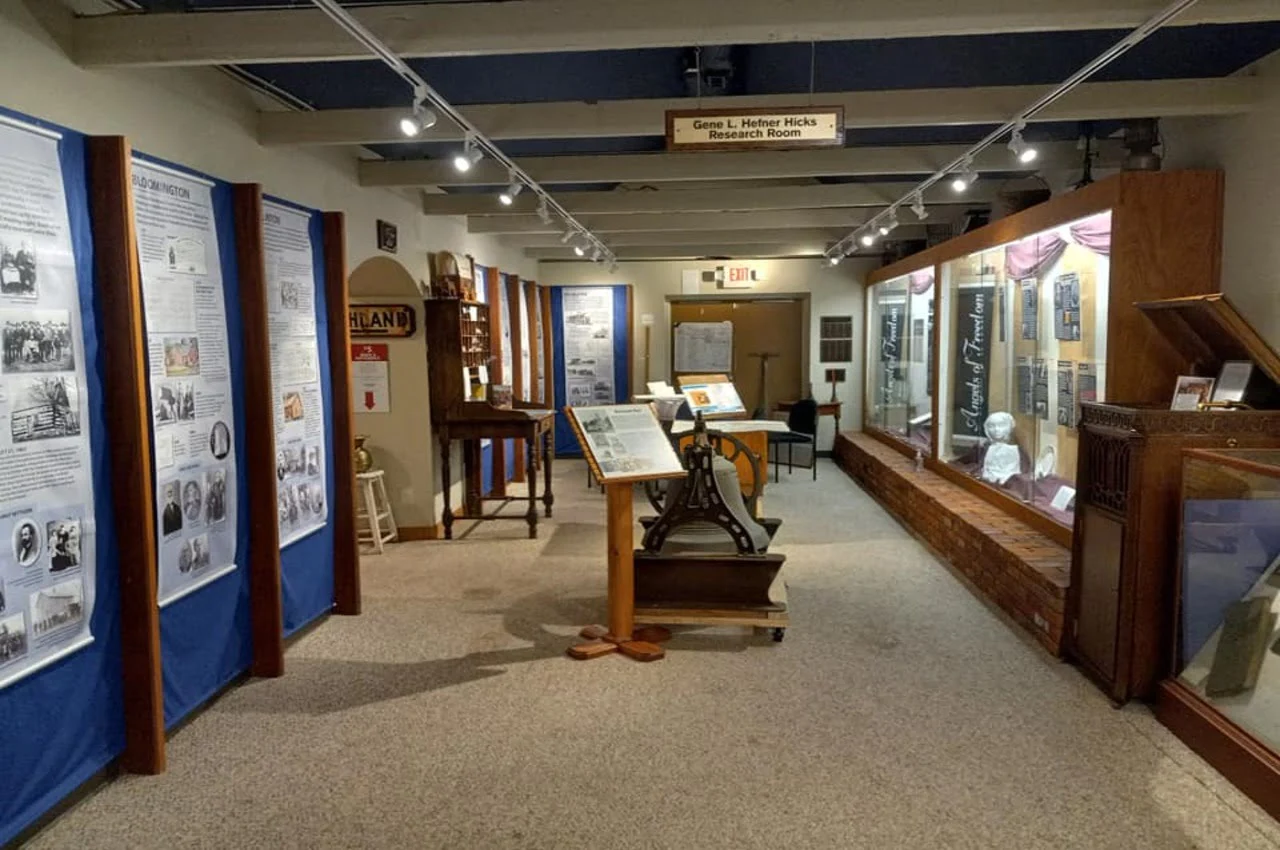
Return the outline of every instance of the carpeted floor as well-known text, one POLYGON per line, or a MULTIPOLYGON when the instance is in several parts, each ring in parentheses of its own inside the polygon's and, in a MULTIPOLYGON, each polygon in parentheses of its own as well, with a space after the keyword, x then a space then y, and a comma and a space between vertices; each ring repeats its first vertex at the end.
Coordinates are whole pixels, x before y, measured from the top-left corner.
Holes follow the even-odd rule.
POLYGON ((520 524, 489 523, 459 542, 404 544, 364 560, 365 614, 331 619, 290 649, 284 679, 252 682, 225 695, 171 740, 169 773, 156 778, 128 777, 101 789, 38 836, 32 848, 611 848, 870 848, 890 850, 982 848, 1268 848, 1280 846, 1280 829, 1137 706, 1117 711, 1076 670, 1049 657, 974 597, 951 573, 837 469, 824 461, 816 485, 800 470, 767 491, 767 512, 785 519, 774 549, 785 553, 793 625, 782 645, 733 629, 680 632, 661 663, 642 665, 616 656, 581 664, 562 655, 577 627, 602 619, 604 583, 604 496, 586 489, 581 464, 559 464, 557 516, 530 542, 520 524))

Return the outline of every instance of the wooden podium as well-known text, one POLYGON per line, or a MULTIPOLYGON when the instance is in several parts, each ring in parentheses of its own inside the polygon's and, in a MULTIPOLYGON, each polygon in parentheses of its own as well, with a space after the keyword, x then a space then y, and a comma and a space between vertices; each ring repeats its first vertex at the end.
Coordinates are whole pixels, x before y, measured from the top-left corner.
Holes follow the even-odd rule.
POLYGON ((605 487, 607 510, 608 626, 590 625, 581 630, 580 636, 588 641, 571 646, 566 653, 574 659, 587 660, 618 652, 639 661, 655 661, 665 657, 665 650, 658 644, 670 638, 670 631, 660 626, 635 627, 634 516, 633 487, 636 482, 679 477, 684 474, 683 466, 649 405, 619 405, 607 407, 564 408, 564 413, 580 444, 593 475, 605 487), (616 415, 620 412, 634 423, 646 414, 652 425, 632 431, 616 430, 616 415), (628 454, 618 446, 644 446, 645 454, 628 454))

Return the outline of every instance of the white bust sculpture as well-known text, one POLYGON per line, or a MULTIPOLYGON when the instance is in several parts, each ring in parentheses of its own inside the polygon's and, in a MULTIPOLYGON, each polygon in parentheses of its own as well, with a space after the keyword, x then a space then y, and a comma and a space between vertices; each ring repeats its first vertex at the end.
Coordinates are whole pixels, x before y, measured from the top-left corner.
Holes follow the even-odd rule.
POLYGON ((1017 446, 1011 442, 1014 426, 1014 420, 1011 414, 1004 412, 994 412, 984 422, 984 431, 990 442, 987 448, 980 476, 985 481, 1002 485, 1012 477, 1021 472, 1021 458, 1017 446))

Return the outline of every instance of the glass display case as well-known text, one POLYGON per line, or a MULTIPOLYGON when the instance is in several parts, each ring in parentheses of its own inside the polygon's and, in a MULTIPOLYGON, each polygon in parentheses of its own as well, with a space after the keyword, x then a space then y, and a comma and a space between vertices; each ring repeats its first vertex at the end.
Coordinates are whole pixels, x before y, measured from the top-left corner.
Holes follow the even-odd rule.
POLYGON ((1280 642, 1275 635, 1280 598, 1280 449, 1190 450, 1184 452, 1181 545, 1175 667, 1177 681, 1215 711, 1272 750, 1280 750, 1280 642))
POLYGON ((1010 243, 985 249, 941 264, 941 331, 938 459, 951 468, 1015 499, 1066 528, 1073 523, 1080 402, 1105 400, 1112 214, 1109 210, 1048 229, 1010 243))
POLYGON ((933 424, 933 330, 935 303, 934 268, 924 269, 870 286, 867 290, 867 374, 865 406, 867 425, 906 442, 926 455, 931 453, 933 424))

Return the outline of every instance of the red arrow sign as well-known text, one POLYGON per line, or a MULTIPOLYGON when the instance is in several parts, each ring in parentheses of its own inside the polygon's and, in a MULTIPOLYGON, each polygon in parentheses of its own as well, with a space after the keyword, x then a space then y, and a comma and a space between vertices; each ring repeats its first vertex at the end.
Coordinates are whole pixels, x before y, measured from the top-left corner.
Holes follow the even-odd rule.
POLYGON ((366 391, 364 402, 366 409, 373 409, 375 406, 375 395, 373 391, 366 391))

